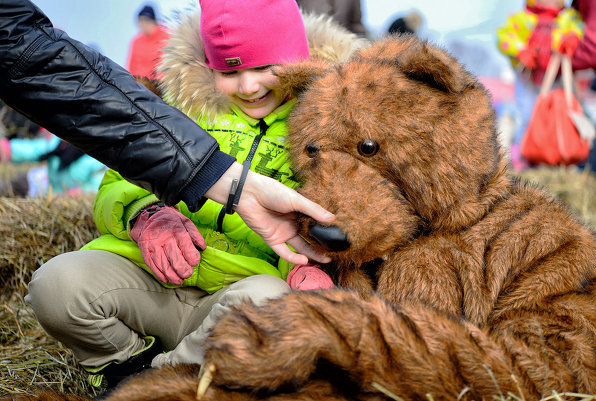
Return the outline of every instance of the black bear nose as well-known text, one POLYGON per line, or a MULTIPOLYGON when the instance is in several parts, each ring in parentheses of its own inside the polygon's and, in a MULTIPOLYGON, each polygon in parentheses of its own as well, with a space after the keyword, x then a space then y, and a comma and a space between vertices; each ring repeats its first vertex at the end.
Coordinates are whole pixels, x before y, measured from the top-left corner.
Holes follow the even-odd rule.
POLYGON ((348 249, 350 245, 350 241, 348 239, 346 234, 337 226, 324 226, 317 224, 311 224, 309 227, 309 235, 328 251, 339 252, 348 249))

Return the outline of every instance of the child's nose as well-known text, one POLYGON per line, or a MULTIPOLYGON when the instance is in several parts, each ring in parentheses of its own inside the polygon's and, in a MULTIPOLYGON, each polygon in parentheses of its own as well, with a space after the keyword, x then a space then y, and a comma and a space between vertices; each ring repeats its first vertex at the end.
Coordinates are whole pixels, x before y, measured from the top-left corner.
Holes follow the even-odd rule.
POLYGON ((260 84, 256 76, 250 71, 245 71, 241 74, 240 81, 240 92, 244 94, 250 94, 258 92, 260 88, 260 84))

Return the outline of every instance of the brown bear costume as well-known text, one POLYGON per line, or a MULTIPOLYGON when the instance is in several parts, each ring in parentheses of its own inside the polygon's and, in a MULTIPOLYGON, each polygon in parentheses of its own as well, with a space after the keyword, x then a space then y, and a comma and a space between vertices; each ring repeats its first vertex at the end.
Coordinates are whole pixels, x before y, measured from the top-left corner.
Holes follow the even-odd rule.
MULTIPOLYGON (((386 39, 359 53, 351 62, 335 65, 314 62, 292 65, 279 72, 283 88, 300 99, 290 123, 296 173, 305 181, 301 192, 337 215, 333 226, 321 227, 303 216, 299 221, 303 235, 311 238, 316 247, 334 258, 329 267, 343 289, 294 293, 261 307, 247 305, 233 310, 213 329, 202 374, 196 366, 176 366, 148 372, 129 380, 109 396, 108 400, 195 400, 228 400, 372 400, 393 399, 477 400, 512 395, 525 400, 537 400, 555 391, 596 394, 596 248, 593 234, 562 204, 544 191, 510 177, 497 138, 494 112, 487 91, 458 63, 442 51, 412 37, 386 39)), ((65 395, 43 394, 18 399, 67 399, 65 395)))

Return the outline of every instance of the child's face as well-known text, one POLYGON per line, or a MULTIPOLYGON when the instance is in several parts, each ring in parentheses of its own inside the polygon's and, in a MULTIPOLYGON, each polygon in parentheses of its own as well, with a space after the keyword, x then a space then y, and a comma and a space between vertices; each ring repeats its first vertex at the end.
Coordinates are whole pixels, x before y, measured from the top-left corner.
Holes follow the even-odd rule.
POLYGON ((233 103, 237 105, 242 111, 252 118, 259 119, 265 117, 278 107, 284 100, 278 88, 279 80, 272 72, 272 65, 251 68, 227 71, 214 70, 215 80, 217 88, 229 97, 233 103))
POLYGON ((156 24, 153 20, 149 18, 144 16, 140 16, 139 18, 138 16, 138 25, 141 31, 146 35, 150 35, 155 27, 157 25, 156 24))

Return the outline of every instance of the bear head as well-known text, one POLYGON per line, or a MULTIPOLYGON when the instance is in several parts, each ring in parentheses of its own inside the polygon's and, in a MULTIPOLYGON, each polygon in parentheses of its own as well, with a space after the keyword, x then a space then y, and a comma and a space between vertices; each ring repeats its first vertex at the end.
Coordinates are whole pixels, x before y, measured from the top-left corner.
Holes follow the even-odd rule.
POLYGON ((412 36, 388 38, 362 50, 346 63, 332 64, 316 61, 289 65, 277 71, 283 90, 299 99, 289 121, 291 150, 296 175, 304 182, 299 192, 337 215, 334 224, 322 226, 305 216, 299 217, 300 233, 320 251, 329 255, 338 266, 354 268, 375 260, 386 258, 396 249, 427 233, 435 231, 458 231, 480 219, 502 193, 508 181, 504 177, 507 165, 497 138, 495 114, 488 92, 465 68, 444 51, 412 36))

